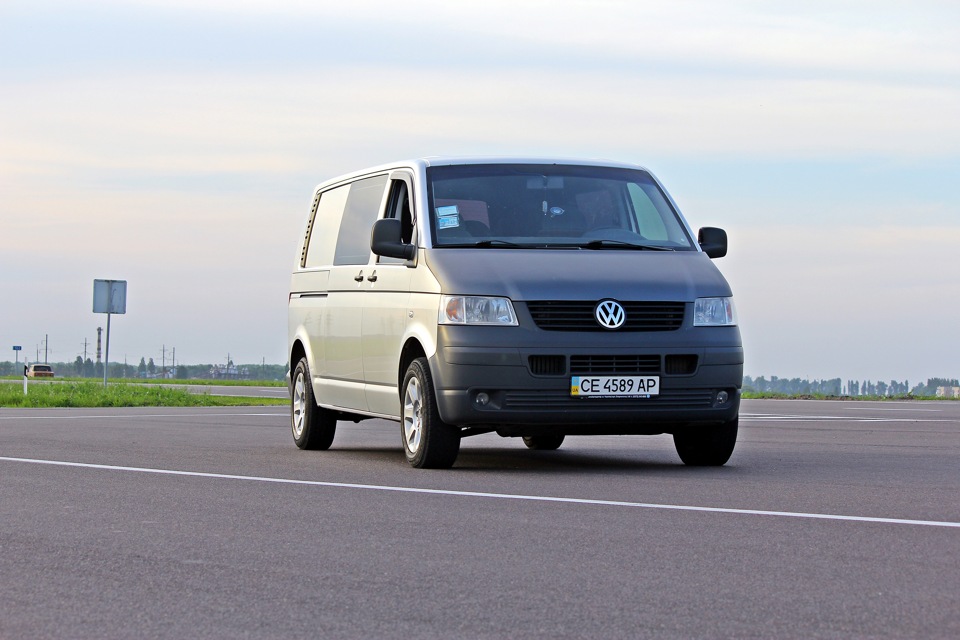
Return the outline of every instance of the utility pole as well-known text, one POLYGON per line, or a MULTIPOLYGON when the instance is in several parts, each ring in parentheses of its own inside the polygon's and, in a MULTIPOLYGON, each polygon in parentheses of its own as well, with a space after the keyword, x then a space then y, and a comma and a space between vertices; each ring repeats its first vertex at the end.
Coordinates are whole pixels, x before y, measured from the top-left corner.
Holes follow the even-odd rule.
POLYGON ((166 377, 165 354, 165 345, 166 344, 162 345, 162 361, 161 376, 164 380, 166 377))
POLYGON ((45 364, 48 364, 48 356, 49 338, 48 334, 45 334, 44 347, 45 354, 44 361, 45 364))

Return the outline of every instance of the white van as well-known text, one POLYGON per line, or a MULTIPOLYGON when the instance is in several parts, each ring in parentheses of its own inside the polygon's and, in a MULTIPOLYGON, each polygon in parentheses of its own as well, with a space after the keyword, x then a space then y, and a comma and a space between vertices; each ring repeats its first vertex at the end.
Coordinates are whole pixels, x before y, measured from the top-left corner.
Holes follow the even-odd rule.
POLYGON ((604 162, 543 159, 427 158, 379 166, 330 180, 316 187, 305 230, 298 243, 289 296, 289 345, 293 439, 301 449, 328 449, 338 422, 380 418, 401 422, 402 447, 414 467, 449 467, 455 463, 462 437, 493 432, 505 437, 520 437, 530 449, 556 450, 568 435, 671 433, 681 460, 692 465, 725 465, 736 443, 744 355, 729 286, 711 260, 727 253, 726 233, 707 227, 694 234, 659 181, 641 166, 604 162))

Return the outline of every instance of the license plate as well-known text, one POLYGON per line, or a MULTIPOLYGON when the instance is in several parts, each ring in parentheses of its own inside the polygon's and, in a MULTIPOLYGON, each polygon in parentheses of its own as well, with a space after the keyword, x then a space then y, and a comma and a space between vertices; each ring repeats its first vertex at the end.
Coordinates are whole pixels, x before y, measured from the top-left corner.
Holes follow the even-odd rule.
POLYGON ((659 376, 572 376, 571 381, 571 388, 570 392, 572 397, 619 398, 647 398, 659 394, 659 376))

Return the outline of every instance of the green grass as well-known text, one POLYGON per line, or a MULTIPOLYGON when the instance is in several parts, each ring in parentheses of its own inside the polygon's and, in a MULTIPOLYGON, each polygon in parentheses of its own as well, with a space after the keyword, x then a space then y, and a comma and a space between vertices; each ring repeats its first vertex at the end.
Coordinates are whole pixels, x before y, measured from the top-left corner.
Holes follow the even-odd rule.
MULTIPOLYGON (((124 384, 128 383, 166 385, 223 386, 275 387, 284 387, 288 384, 282 380, 223 380, 201 379, 149 379, 127 378, 109 378, 108 383, 124 384)), ((53 380, 72 382, 97 382, 102 385, 102 378, 82 378, 70 376, 57 376, 53 380)), ((16 375, 0 376, 4 380, 22 380, 22 376, 16 375)))
MULTIPOLYGON (((111 379, 108 382, 125 383, 130 382, 140 384, 145 384, 211 386, 252 387, 287 387, 287 382, 280 380, 229 380, 197 379, 111 379)), ((64 378, 70 380, 82 380, 78 378, 64 378)))
POLYGON ((288 400, 281 398, 263 398, 198 394, 182 390, 155 386, 113 384, 104 388, 101 382, 30 382, 26 397, 21 384, 0 384, 0 407, 44 408, 65 407, 71 408, 116 407, 191 407, 214 406, 253 406, 286 405, 288 400))

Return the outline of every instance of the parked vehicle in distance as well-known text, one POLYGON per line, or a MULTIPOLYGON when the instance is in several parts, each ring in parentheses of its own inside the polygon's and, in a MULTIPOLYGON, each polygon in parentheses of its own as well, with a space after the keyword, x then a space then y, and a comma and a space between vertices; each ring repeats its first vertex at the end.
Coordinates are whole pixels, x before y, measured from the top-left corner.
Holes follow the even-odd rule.
POLYGON ((26 375, 33 378, 51 378, 55 376, 55 374, 51 366, 47 364, 28 364, 26 375))
POLYGON ((521 439, 532 450, 554 450, 571 435, 672 434, 679 457, 688 465, 725 465, 736 445, 744 355, 730 287, 711 260, 727 254, 726 232, 705 226, 695 235, 660 182, 647 169, 631 164, 551 159, 427 158, 375 167, 329 180, 316 187, 305 229, 298 241, 289 294, 288 319, 292 434, 302 449, 329 449, 339 422, 381 417, 399 422, 403 450, 412 466, 442 468, 455 464, 462 438, 489 432, 521 439))

